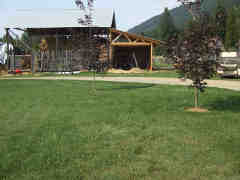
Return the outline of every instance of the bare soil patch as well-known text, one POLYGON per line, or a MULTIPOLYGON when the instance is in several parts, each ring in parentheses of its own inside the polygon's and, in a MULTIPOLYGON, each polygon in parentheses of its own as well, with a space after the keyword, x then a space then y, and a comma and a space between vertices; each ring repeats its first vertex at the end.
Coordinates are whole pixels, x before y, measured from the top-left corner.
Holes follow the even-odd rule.
POLYGON ((201 108, 197 108, 193 107, 195 108, 186 108, 185 111, 190 112, 194 112, 205 113, 210 111, 207 109, 201 108))

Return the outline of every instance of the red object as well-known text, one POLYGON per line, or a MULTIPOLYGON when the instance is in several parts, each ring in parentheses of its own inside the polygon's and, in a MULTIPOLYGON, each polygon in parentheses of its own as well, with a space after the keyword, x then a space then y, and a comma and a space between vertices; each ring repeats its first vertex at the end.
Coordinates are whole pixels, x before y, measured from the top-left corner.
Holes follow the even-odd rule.
POLYGON ((18 69, 17 70, 16 68, 15 73, 18 74, 22 73, 22 71, 18 69))

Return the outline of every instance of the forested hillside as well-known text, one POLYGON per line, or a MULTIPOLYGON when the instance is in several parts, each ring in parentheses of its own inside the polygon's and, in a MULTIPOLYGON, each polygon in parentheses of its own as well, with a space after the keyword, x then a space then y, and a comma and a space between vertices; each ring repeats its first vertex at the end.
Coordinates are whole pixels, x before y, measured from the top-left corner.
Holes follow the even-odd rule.
MULTIPOLYGON (((160 28, 158 25, 160 24, 163 17, 163 14, 159 14, 161 15, 156 16, 129 30, 130 33, 140 34, 152 31, 156 28, 160 28)), ((178 30, 182 30, 187 21, 191 19, 191 17, 182 6, 180 6, 169 11, 172 17, 173 17, 173 21, 178 30)), ((205 1, 202 6, 202 10, 212 13, 213 13, 217 6, 217 0, 205 0, 205 1)), ((234 6, 235 5, 240 5, 240 0, 223 0, 224 5, 226 8, 230 8, 234 6)))

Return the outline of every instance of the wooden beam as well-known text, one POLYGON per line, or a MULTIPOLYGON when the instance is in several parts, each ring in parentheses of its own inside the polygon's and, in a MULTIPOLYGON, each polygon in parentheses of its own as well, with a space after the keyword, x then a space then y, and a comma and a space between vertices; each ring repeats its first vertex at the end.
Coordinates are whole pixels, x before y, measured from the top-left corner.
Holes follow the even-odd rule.
POLYGON ((136 56, 135 52, 133 52, 133 56, 135 63, 136 67, 139 68, 138 62, 136 56))
POLYGON ((150 66, 149 70, 152 71, 153 69, 153 44, 151 44, 150 49, 150 66))
POLYGON ((132 42, 132 41, 126 33, 123 33, 124 37, 130 42, 132 42))
POLYGON ((7 48, 7 65, 9 71, 10 69, 10 59, 9 52, 10 54, 9 47, 9 28, 4 29, 6 30, 6 34, 7 48))
POLYGON ((122 35, 123 34, 119 34, 112 42, 116 42, 122 35))
POLYGON ((108 39, 107 44, 107 54, 108 58, 107 62, 108 60, 108 66, 109 64, 108 69, 110 66, 110 45, 111 47, 110 43, 111 45, 110 40, 110 31, 107 36, 108 39))
MULTIPOLYGON (((58 60, 58 56, 59 42, 59 38, 58 40, 59 37, 57 32, 55 36, 56 38, 56 47, 54 48, 56 48, 55 52, 56 50, 55 54, 56 52, 55 56, 56 54, 56 62, 58 66, 59 61, 58 60)), ((56 72, 60 71, 59 70, 57 66, 56 67, 56 72)))
POLYGON ((14 29, 25 32, 28 31, 26 29, 18 28, 14 28, 14 29))
POLYGON ((166 42, 152 39, 152 38, 145 37, 140 35, 130 34, 132 33, 125 32, 118 30, 110 28, 110 31, 117 34, 123 33, 127 35, 128 37, 132 39, 136 39, 140 40, 140 39, 145 42, 152 43, 155 45, 162 45, 166 44, 166 42))
POLYGON ((143 40, 138 38, 139 39, 137 39, 134 41, 132 42, 147 42, 143 40))
MULTIPOLYGON (((36 73, 35 72, 35 51, 32 49, 31 50, 31 66, 32 74, 36 73)), ((30 39, 31 45, 33 48, 33 39, 32 35, 30 35, 30 39)))
POLYGON ((115 42, 117 43, 113 43, 110 45, 115 46, 151 46, 151 43, 139 42, 115 42))
POLYGON ((109 61, 110 69, 112 69, 113 59, 113 48, 111 44, 112 44, 112 33, 113 32, 109 31, 109 61))
POLYGON ((15 72, 16 68, 16 54, 15 45, 13 48, 13 69, 15 72))

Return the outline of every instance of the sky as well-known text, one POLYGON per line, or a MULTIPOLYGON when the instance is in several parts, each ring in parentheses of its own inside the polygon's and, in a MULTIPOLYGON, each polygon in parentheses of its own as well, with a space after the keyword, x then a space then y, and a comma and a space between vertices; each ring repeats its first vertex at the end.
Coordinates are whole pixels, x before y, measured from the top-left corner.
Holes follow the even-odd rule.
MULTIPOLYGON (((148 1, 138 0, 96 0, 93 8, 105 8, 114 9, 116 13, 116 16, 118 29, 125 31, 141 23, 150 18, 163 12, 165 7, 167 7, 170 9, 174 8, 178 6, 177 0, 146 0, 148 1)), ((27 9, 35 10, 44 9, 69 9, 76 8, 75 1, 73 0, 15 0, 0 0, 0 38, 4 33, 4 26, 7 22, 8 18, 19 10, 27 9)))

